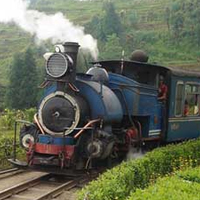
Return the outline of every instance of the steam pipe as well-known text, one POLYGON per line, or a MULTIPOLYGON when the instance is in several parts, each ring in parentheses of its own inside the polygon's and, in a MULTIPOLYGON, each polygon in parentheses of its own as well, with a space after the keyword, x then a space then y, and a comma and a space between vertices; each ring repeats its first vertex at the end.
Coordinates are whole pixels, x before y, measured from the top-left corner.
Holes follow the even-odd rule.
POLYGON ((34 117, 34 119, 37 125, 42 133, 42 134, 46 134, 45 133, 40 124, 37 117, 37 114, 35 114, 34 117))
POLYGON ((136 120, 137 125, 138 123, 139 129, 139 144, 141 148, 142 145, 142 127, 140 122, 136 120))
POLYGON ((74 85, 70 83, 68 83, 69 87, 75 92, 79 92, 79 89, 74 85))
POLYGON ((79 137, 84 131, 86 129, 93 124, 100 121, 100 119, 94 119, 96 120, 92 120, 87 123, 74 137, 75 139, 79 137))

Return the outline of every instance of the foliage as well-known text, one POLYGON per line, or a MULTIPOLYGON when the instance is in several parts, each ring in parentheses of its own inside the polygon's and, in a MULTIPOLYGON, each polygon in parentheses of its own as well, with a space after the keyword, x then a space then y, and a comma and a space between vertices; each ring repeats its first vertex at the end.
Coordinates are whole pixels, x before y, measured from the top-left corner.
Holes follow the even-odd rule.
POLYGON ((12 149, 13 139, 9 137, 1 137, 0 140, 0 169, 2 169, 10 166, 10 165, 7 160, 11 155, 12 153, 12 149))
POLYGON ((143 158, 126 162, 125 162, 101 175, 98 180, 92 182, 82 190, 79 194, 79 199, 83 199, 84 195, 88 194, 87 195, 90 200, 98 200, 121 199, 125 199, 130 193, 134 191, 138 188, 145 188, 148 184, 153 182, 159 177, 161 177, 176 171, 176 170, 183 169, 190 167, 194 167, 200 164, 200 140, 195 141, 189 141, 181 144, 175 145, 170 145, 166 147, 160 148, 146 154, 143 158))
POLYGON ((200 183, 200 167, 195 167, 197 168, 190 168, 186 170, 182 171, 179 171, 175 173, 176 177, 177 175, 178 177, 183 179, 187 181, 195 182, 200 183))
POLYGON ((106 37, 105 36, 102 29, 102 19, 100 17, 96 16, 94 16, 91 20, 90 22, 85 25, 85 28, 88 33, 92 34, 94 38, 98 38, 98 39, 102 40, 106 37))
POLYGON ((121 58, 122 54, 122 50, 123 50, 120 44, 120 40, 117 36, 116 34, 112 34, 107 37, 107 41, 104 47, 104 52, 103 50, 100 54, 101 59, 117 59, 121 58))
MULTIPOLYGON (((0 135, 0 169, 6 169, 10 167, 11 167, 11 165, 8 161, 9 158, 12 158, 13 154, 13 144, 14 136, 13 131, 6 131, 4 130, 0 135)), ((19 147, 19 137, 17 137, 17 147, 16 151, 17 155, 17 158, 21 160, 25 160, 25 158, 24 156, 26 155, 24 151, 25 150, 21 148, 17 148, 19 147)))
POLYGON ((137 12, 136 11, 132 11, 129 15, 128 17, 128 21, 132 27, 137 28, 138 20, 137 12))
POLYGON ((103 10, 105 10, 105 15, 103 19, 102 20, 102 26, 105 37, 106 36, 110 35, 115 34, 119 37, 121 36, 122 32, 122 25, 119 17, 115 10, 114 4, 110 2, 106 2, 103 6, 103 10))
POLYGON ((94 16, 90 22, 85 25, 86 27, 86 31, 88 32, 98 39, 102 41, 107 41, 108 36, 111 35, 115 34, 116 36, 120 38, 122 35, 123 30, 121 21, 119 16, 116 12, 114 4, 111 2, 105 2, 103 5, 103 16, 97 17, 98 16, 94 16))
POLYGON ((160 178, 155 182, 157 183, 151 185, 147 188, 143 190, 139 189, 132 193, 128 199, 130 200, 134 199, 135 200, 141 200, 146 199, 153 200, 157 200, 164 199, 174 200, 181 199, 191 199, 196 200, 200 198, 200 167, 196 167, 198 168, 190 168, 186 170, 177 172, 172 176, 168 176, 164 178, 160 178))
POLYGON ((171 21, 170 22, 172 27, 173 33, 174 38, 177 39, 174 41, 179 41, 187 40, 198 46, 200 45, 199 27, 200 8, 200 4, 198 0, 192 1, 188 0, 186 1, 178 0, 171 4, 170 13, 170 17, 171 21))
MULTIPOLYGON (((23 110, 13 110, 5 109, 4 112, 1 113, 0 118, 0 169, 5 169, 12 166, 11 165, 7 159, 10 158, 12 158, 13 148, 14 134, 14 130, 15 120, 22 120, 33 121, 33 117, 36 111, 36 109, 35 108, 31 108, 21 111, 23 110)), ((17 154, 17 158, 21 160, 25 160, 25 158, 24 156, 26 155, 23 148, 19 148, 19 138, 17 135, 17 148, 16 150, 17 154)))
POLYGON ((23 109, 32 107, 36 105, 37 91, 37 75, 35 59, 33 55, 32 51, 29 47, 25 52, 26 53, 16 54, 13 61, 13 62, 11 66, 10 77, 10 82, 7 93, 7 101, 10 108, 19 109, 23 109))
POLYGON ((32 121, 33 119, 34 114, 36 113, 36 109, 34 108, 29 108, 31 109, 27 109, 23 111, 21 110, 15 110, 5 109, 3 113, 1 113, 0 120, 0 125, 1 129, 6 130, 10 130, 14 129, 14 125, 16 120, 23 120, 32 121))
POLYGON ((77 61, 76 72, 79 73, 85 73, 89 68, 89 62, 93 61, 92 60, 92 58, 90 54, 90 53, 85 50, 83 51, 84 50, 79 50, 78 56, 77 57, 77 61))
POLYGON ((159 179, 157 183, 156 184, 151 186, 147 189, 143 190, 139 189, 135 192, 131 194, 129 200, 142 200, 146 199, 151 200, 158 200, 162 199, 169 200, 173 200, 182 199, 186 200, 188 199, 192 200, 196 200, 200 199, 200 184, 193 182, 186 181, 177 177, 166 177, 168 178, 159 179))

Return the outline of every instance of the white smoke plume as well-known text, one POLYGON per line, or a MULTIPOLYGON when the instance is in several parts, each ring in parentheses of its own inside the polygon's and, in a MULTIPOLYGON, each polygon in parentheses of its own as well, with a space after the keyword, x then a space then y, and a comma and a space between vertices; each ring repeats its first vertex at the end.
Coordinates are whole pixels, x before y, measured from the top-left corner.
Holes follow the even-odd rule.
POLYGON ((36 37, 39 41, 44 40, 51 40, 53 44, 63 42, 77 42, 84 48, 88 49, 91 53, 94 59, 97 59, 98 54, 97 41, 90 35, 84 33, 84 28, 80 26, 75 25, 66 18, 65 18, 63 14, 59 12, 53 15, 48 15, 42 12, 36 10, 32 10, 28 9, 28 0, 0 0, 0 23, 8 23, 13 22, 23 29, 36 37))

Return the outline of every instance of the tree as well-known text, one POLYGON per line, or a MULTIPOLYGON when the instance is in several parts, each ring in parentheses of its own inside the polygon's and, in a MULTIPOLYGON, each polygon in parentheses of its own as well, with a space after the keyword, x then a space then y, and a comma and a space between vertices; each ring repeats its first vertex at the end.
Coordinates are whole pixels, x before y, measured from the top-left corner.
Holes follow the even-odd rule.
POLYGON ((9 76, 10 81, 7 93, 7 101, 8 105, 10 108, 19 109, 23 109, 32 107, 36 105, 37 95, 37 74, 35 61, 32 50, 28 48, 25 53, 16 54, 14 57, 12 64, 11 63, 10 78, 9 76))
POLYGON ((37 81, 38 75, 37 77, 36 62, 33 54, 33 50, 30 48, 28 48, 25 53, 25 55, 24 62, 25 60, 24 67, 24 86, 26 86, 23 91, 24 91, 25 102, 24 102, 27 108, 35 106, 37 101, 37 81))
POLYGON ((104 50, 99 52, 103 52, 100 55, 101 58, 104 59, 120 59, 122 55, 122 50, 123 50, 120 44, 120 39, 118 38, 116 34, 113 34, 107 37, 107 41, 103 48, 104 50))
POLYGON ((177 11, 179 12, 175 12, 173 15, 172 22, 172 27, 174 35, 175 38, 178 43, 179 43, 182 31, 183 31, 184 23, 184 16, 182 12, 181 11, 177 11))
POLYGON ((195 8, 196 6, 195 13, 195 20, 194 20, 196 25, 195 29, 197 41, 198 48, 200 45, 200 2, 198 1, 197 0, 196 4, 195 8))
POLYGON ((96 16, 94 16, 90 22, 85 25, 86 31, 87 32, 91 34, 92 34, 93 37, 98 39, 103 40, 107 37, 106 36, 102 29, 102 19, 96 16))
POLYGON ((85 25, 86 31, 88 33, 92 35, 96 38, 104 42, 106 41, 108 35, 116 34, 117 36, 117 37, 121 38, 123 30, 121 21, 119 16, 116 12, 115 9, 114 4, 110 2, 107 2, 103 4, 103 8, 104 14, 101 16, 94 16, 90 22, 85 25))
POLYGON ((168 30, 169 32, 170 30, 170 8, 168 7, 166 7, 165 12, 165 19, 167 24, 168 30))
POLYGON ((129 22, 132 27, 136 28, 137 27, 138 19, 137 13, 134 11, 132 11, 129 15, 129 22))
POLYGON ((103 19, 102 20, 102 28, 105 35, 106 36, 110 35, 115 34, 118 36, 116 37, 121 37, 122 33, 122 25, 119 17, 115 10, 114 4, 110 2, 108 2, 104 4, 103 8, 105 12, 105 15, 103 19))

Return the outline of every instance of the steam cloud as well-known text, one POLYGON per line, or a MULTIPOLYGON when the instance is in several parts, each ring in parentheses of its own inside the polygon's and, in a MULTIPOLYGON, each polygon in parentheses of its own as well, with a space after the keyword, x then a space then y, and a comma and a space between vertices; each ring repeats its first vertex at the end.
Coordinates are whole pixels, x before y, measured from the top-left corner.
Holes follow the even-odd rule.
POLYGON ((23 29, 36 37, 39 41, 44 40, 51 40, 53 44, 61 42, 78 42, 82 48, 88 49, 91 53, 94 59, 97 59, 98 54, 97 41, 90 35, 84 33, 84 28, 79 26, 74 25, 74 24, 64 17, 64 15, 60 12, 53 15, 48 15, 42 12, 35 10, 28 10, 28 0, 0 0, 0 23, 8 23, 13 22, 23 29))

